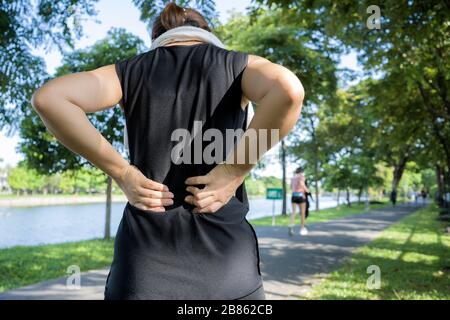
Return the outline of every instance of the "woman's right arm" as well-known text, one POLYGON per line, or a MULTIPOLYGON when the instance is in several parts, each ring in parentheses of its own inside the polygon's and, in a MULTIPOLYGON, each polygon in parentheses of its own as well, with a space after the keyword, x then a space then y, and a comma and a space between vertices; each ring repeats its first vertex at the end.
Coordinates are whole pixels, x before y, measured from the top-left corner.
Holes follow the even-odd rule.
MULTIPOLYGON (((243 74, 241 87, 244 94, 250 101, 255 102, 258 106, 246 133, 245 132, 244 137, 253 129, 256 133, 257 144, 260 137, 259 132, 262 130, 277 130, 279 134, 279 140, 273 141, 270 138, 270 133, 267 134, 268 138, 267 143, 268 147, 259 151, 256 160, 260 160, 263 154, 284 138, 292 129, 300 117, 304 96, 304 90, 300 81, 296 75, 288 69, 278 64, 273 63, 266 59, 255 55, 250 55, 248 65, 243 74)), ((234 154, 231 154, 228 160, 237 172, 241 171, 246 174, 256 165, 256 163, 234 164, 237 162, 235 154, 248 154, 250 150, 249 145, 242 138, 236 149, 234 154)))
POLYGON ((270 129, 278 131, 278 136, 280 140, 290 132, 298 120, 301 112, 304 95, 304 88, 296 75, 285 67, 271 62, 259 56, 249 55, 248 64, 242 75, 241 85, 244 96, 253 102, 257 103, 258 106, 248 128, 235 149, 230 154, 224 164, 217 165, 208 175, 188 178, 186 182, 189 186, 187 190, 193 194, 185 200, 197 206, 199 212, 214 212, 227 203, 244 179, 247 173, 252 169, 265 153, 275 145, 279 140, 274 141, 270 140, 270 129), (257 154, 250 156, 251 144, 261 145, 259 139, 265 135, 259 135, 261 130, 268 132, 267 137, 267 148, 259 150, 257 154), (242 164, 237 160, 241 158, 236 155, 246 155, 242 164), (205 188, 199 189, 192 185, 205 184, 205 188), (251 143, 246 143, 246 136, 250 139, 251 143))
POLYGON ((123 191, 131 204, 141 209, 164 211, 164 206, 173 204, 173 194, 162 184, 145 177, 140 170, 130 164, 115 150, 111 144, 92 124, 87 117, 87 113, 95 112, 114 107, 122 97, 122 91, 114 63, 91 71, 75 73, 55 78, 47 82, 33 94, 32 105, 48 129, 62 144, 75 153, 83 157, 115 180, 123 191))

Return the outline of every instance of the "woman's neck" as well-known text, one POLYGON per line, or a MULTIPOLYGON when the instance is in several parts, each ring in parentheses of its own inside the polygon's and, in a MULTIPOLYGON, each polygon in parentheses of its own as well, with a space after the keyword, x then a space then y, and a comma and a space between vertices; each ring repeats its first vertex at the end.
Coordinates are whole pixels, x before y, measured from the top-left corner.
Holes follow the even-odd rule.
POLYGON ((204 42, 200 40, 191 40, 189 41, 183 41, 173 42, 166 45, 166 46, 179 45, 190 45, 202 43, 204 42))

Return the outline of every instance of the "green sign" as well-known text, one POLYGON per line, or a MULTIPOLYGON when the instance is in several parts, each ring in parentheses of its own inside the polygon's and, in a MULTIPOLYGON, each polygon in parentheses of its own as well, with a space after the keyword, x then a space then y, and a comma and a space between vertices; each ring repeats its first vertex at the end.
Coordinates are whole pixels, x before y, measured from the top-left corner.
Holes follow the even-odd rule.
POLYGON ((275 200, 282 199, 282 189, 280 188, 267 188, 266 193, 266 199, 275 200))

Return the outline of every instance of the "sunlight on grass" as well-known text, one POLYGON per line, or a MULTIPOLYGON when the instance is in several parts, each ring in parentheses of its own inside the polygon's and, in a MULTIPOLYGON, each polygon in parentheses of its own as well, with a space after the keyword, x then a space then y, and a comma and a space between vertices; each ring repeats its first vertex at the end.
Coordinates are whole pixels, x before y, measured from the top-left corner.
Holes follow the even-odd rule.
POLYGON ((321 283, 314 288, 308 298, 313 299, 450 299, 450 277, 449 273, 450 261, 450 236, 443 232, 445 224, 436 220, 438 213, 436 206, 431 206, 417 212, 388 228, 376 240, 361 248, 338 270, 332 273, 321 283), (366 268, 371 265, 378 265, 381 270, 381 288, 370 290, 365 286, 369 275, 366 268))
POLYGON ((67 268, 71 265, 78 265, 82 272, 107 266, 112 262, 113 248, 113 240, 104 240, 96 239, 94 240, 37 246, 19 246, 0 250, 0 292, 19 287, 67 275, 67 268))

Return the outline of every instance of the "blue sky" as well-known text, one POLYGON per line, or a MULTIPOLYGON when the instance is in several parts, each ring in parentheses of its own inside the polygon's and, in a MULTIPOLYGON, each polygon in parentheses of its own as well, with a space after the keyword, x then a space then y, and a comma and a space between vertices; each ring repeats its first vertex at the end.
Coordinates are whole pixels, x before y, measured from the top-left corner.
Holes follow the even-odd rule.
MULTIPOLYGON (((94 18, 88 19, 84 25, 84 30, 85 36, 76 42, 76 48, 82 48, 91 45, 100 39, 104 38, 109 30, 114 27, 121 27, 138 36, 149 46, 150 44, 150 37, 148 32, 144 23, 139 20, 139 10, 132 4, 131 0, 100 0, 97 6, 98 15, 94 18), (95 22, 97 19, 100 23, 95 22)), ((1 143, 0 152, 0 156, 4 161, 1 166, 7 164, 14 165, 23 157, 15 151, 19 138, 17 135, 10 137, 6 137, 4 133, 0 131, 0 139, 1 143)), ((250 4, 250 0, 216 0, 216 6, 221 21, 226 21, 229 15, 230 10, 234 9, 245 13, 246 7, 250 4)), ((55 50, 48 52, 40 50, 35 52, 46 60, 47 67, 47 71, 52 74, 61 61, 61 54, 55 50)), ((354 53, 342 57, 341 66, 353 69, 357 69, 356 57, 354 53)), ((267 172, 271 174, 280 174, 280 169, 278 165, 268 167, 267 172)), ((274 147, 268 154, 273 154, 277 152, 274 147)), ((290 167, 288 172, 292 171, 290 167)))

